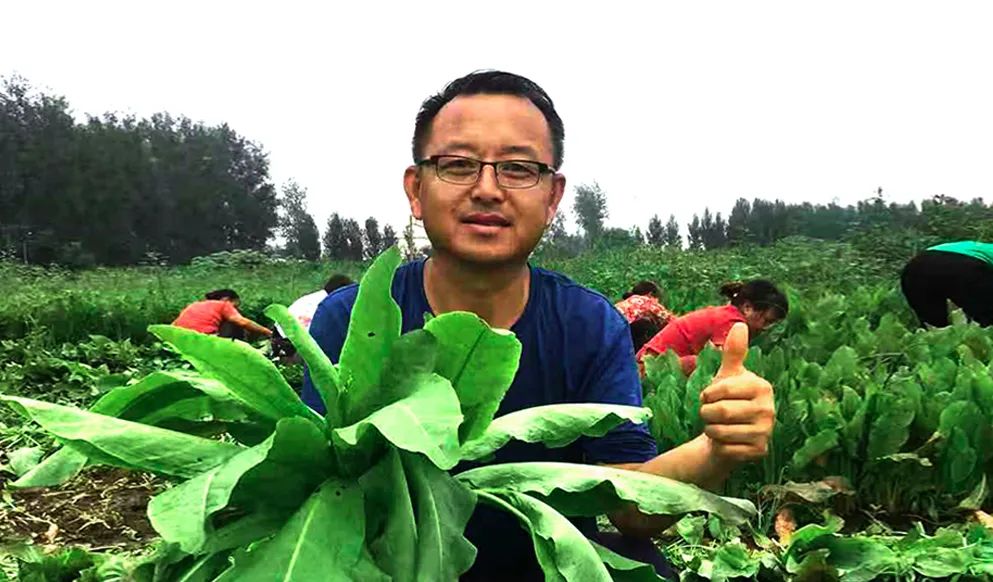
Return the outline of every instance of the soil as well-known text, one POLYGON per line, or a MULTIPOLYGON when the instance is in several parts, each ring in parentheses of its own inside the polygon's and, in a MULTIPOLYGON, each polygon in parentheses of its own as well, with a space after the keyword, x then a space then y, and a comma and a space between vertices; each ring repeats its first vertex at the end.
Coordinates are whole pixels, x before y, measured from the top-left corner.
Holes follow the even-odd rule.
POLYGON ((42 545, 80 546, 93 550, 126 549, 142 546, 157 537, 146 515, 148 499, 163 488, 163 483, 149 475, 112 468, 96 467, 85 471, 76 478, 60 487, 18 490, 6 487, 6 475, 0 474, 0 544, 30 541, 42 545))

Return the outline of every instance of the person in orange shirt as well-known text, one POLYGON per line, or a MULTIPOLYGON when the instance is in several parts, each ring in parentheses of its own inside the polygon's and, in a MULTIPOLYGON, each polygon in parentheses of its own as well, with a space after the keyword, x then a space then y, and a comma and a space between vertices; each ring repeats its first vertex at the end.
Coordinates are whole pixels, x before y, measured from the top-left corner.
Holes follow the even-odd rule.
POLYGON ((645 280, 635 284, 630 291, 624 294, 622 300, 614 305, 629 323, 634 348, 636 352, 648 341, 669 323, 668 322, 676 316, 661 303, 662 291, 657 283, 645 280))
POLYGON ((746 282, 727 283, 721 287, 720 293, 729 299, 728 305, 707 307, 674 319, 637 352, 638 366, 643 369, 643 360, 646 355, 660 355, 670 350, 675 352, 680 358, 684 373, 691 374, 695 369, 697 355, 709 343, 721 349, 729 332, 735 323, 742 322, 747 324, 750 337, 754 337, 787 316, 789 307, 787 297, 771 282, 759 279, 746 282))
POLYGON ((238 312, 237 308, 240 303, 240 298, 236 292, 230 289, 221 289, 207 293, 204 300, 194 302, 183 309, 172 325, 196 331, 201 333, 236 339, 245 339, 248 331, 269 337, 273 336, 271 330, 243 316, 238 312))

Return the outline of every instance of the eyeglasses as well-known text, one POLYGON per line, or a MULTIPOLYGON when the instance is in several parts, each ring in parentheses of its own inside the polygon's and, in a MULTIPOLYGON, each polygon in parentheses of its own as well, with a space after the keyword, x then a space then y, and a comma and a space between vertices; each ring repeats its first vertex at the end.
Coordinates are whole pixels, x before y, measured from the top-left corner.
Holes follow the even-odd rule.
POLYGON ((540 162, 525 160, 485 161, 461 156, 443 155, 436 155, 417 162, 418 165, 434 165, 437 177, 444 182, 461 185, 472 185, 478 182, 484 166, 492 166, 495 172, 498 185, 508 189, 523 189, 535 186, 540 180, 542 175, 555 171, 548 165, 540 162))

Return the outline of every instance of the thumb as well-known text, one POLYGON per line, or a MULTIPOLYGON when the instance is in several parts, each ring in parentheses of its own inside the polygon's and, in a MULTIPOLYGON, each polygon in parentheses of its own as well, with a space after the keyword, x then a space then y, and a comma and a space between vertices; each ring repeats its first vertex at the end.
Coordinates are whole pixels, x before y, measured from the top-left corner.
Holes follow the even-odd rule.
POLYGON ((749 331, 747 325, 741 321, 733 325, 726 338, 723 347, 722 358, 721 365, 716 376, 719 379, 741 374, 745 371, 744 362, 748 354, 749 331))

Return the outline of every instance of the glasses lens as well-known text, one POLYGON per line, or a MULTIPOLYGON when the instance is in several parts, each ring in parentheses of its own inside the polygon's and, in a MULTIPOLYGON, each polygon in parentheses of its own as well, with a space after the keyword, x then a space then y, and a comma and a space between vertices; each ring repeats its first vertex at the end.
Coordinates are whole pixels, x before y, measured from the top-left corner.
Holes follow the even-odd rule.
POLYGON ((445 181, 458 184, 471 184, 476 181, 479 173, 480 165, 477 161, 467 158, 452 156, 442 156, 437 159, 437 170, 439 178, 445 181))
POLYGON ((508 161, 498 163, 496 168, 497 172, 498 181, 502 186, 510 188, 527 188, 536 185, 540 178, 541 171, 539 165, 535 163, 523 161, 508 161))

